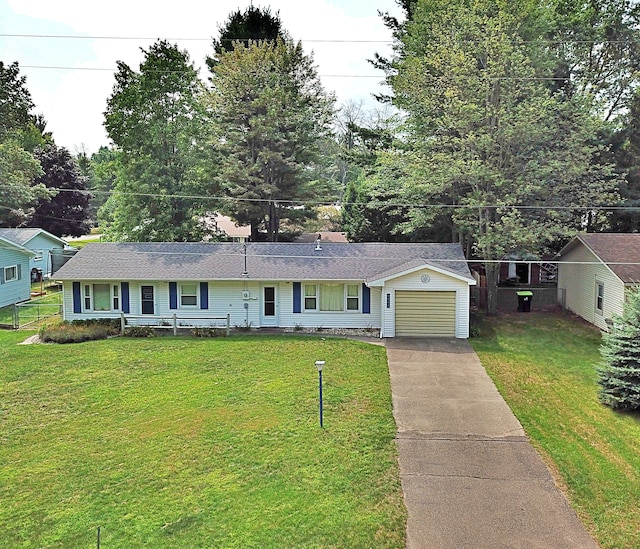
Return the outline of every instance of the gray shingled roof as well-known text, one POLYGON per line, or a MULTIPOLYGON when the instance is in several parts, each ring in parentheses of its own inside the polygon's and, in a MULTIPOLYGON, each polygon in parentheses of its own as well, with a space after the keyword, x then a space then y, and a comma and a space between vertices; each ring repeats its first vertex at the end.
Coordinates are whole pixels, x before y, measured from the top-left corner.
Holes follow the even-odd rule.
POLYGON ((304 280, 315 279, 338 280, 375 280, 388 273, 396 272, 404 266, 422 263, 440 267, 457 275, 473 280, 459 245, 434 243, 424 244, 334 243, 322 243, 319 252, 314 244, 282 243, 246 243, 246 261, 248 277, 243 277, 245 259, 243 244, 227 243, 92 243, 87 245, 56 272, 56 280, 230 280, 238 279, 271 280, 304 280))
POLYGON ((0 236, 8 240, 10 240, 25 247, 29 241, 40 233, 44 233, 53 238, 64 241, 58 237, 40 228, 0 228, 0 236))
POLYGON ((35 253, 31 250, 15 242, 0 235, 0 248, 18 250, 22 252, 31 256, 35 256, 35 253))

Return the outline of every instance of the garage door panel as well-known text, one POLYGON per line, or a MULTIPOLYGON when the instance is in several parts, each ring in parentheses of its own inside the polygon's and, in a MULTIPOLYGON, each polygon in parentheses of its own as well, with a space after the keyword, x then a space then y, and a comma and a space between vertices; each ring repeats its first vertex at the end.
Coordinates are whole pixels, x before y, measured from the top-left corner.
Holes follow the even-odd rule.
POLYGON ((440 336, 455 337, 455 312, 456 292, 398 291, 397 291, 395 300, 396 336, 420 336, 424 337, 433 336, 440 336))

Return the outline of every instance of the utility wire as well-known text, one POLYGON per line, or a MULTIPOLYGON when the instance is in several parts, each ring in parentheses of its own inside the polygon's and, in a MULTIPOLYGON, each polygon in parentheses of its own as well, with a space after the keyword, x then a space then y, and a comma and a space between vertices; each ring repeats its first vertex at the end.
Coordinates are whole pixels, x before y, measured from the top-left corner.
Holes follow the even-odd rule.
MULTIPOLYGON (((368 201, 366 202, 340 202, 341 206, 349 205, 360 206, 395 207, 430 209, 440 208, 453 209, 497 209, 546 210, 629 210, 633 211, 640 210, 640 206, 590 205, 533 205, 517 204, 513 205, 503 204, 442 204, 398 202, 382 202, 368 201)), ((109 195, 132 196, 155 198, 168 198, 225 201, 248 203, 274 203, 278 205, 285 205, 290 207, 307 205, 328 206, 335 205, 337 201, 327 200, 313 200, 307 201, 272 198, 246 198, 217 195, 164 194, 154 193, 147 193, 125 192, 114 190, 109 191, 68 189, 49 187, 47 188, 55 191, 93 195, 109 195)))
MULTIPOLYGON (((154 40, 208 42, 215 40, 222 42, 245 42, 252 39, 244 38, 182 37, 137 36, 79 35, 20 33, 0 33, 0 38, 58 39, 85 40, 112 40, 117 41, 154 40)), ((511 40, 515 44, 544 44, 563 45, 580 44, 603 45, 635 45, 640 43, 640 35, 636 38, 631 38, 610 40, 606 39, 595 39, 591 40, 543 38, 528 40, 511 40)), ((292 40, 313 43, 363 43, 392 44, 396 39, 374 40, 347 38, 305 38, 292 40)), ((454 40, 458 43, 467 44, 481 44, 486 41, 480 39, 463 38, 454 40)))

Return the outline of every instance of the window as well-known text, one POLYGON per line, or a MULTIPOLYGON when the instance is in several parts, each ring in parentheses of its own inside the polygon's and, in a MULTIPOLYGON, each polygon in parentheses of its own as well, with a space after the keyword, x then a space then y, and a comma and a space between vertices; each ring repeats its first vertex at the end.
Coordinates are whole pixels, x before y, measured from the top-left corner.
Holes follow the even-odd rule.
POLYGON ((84 305, 84 309, 88 311, 106 311, 119 310, 119 287, 116 285, 112 285, 105 283, 96 283, 98 284, 84 285, 84 291, 83 295, 84 305))
POLYGON ((18 269, 17 264, 13 266, 5 267, 4 270, 4 281, 6 282, 10 282, 16 280, 18 280, 18 269))
POLYGON ((360 311, 360 284, 327 283, 322 283, 318 284, 304 284, 304 310, 309 311, 319 310, 325 312, 360 311))
POLYGON ((107 311, 111 310, 111 303, 110 284, 93 284, 93 311, 107 311))
POLYGON ((320 311, 344 311, 344 288, 342 284, 328 284, 320 284, 320 311))
POLYGON ((305 284, 305 288, 304 293, 305 297, 304 302, 304 306, 305 310, 317 310, 317 286, 314 284, 305 284))
POLYGON ((600 282, 596 282, 597 287, 596 296, 596 309, 599 313, 603 314, 604 291, 604 283, 600 282))
POLYGON ((186 284, 180 284, 180 302, 181 306, 188 307, 193 307, 197 306, 197 284, 193 283, 186 284))
POLYGON ((346 302, 347 307, 347 311, 359 311, 359 296, 360 286, 357 284, 347 284, 347 298, 346 302))

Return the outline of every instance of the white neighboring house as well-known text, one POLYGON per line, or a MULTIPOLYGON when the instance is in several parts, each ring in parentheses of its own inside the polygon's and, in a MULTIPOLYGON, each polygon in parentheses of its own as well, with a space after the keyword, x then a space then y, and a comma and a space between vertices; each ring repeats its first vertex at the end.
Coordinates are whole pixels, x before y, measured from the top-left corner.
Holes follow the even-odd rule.
POLYGON ((558 264, 558 285, 559 297, 566 308, 603 330, 607 330, 613 314, 622 314, 626 290, 630 287, 640 283, 640 234, 632 233, 589 233, 577 235, 557 254, 558 264))
POLYGON ((475 285, 459 244, 317 243, 312 244, 282 243, 93 243, 86 246, 57 271, 56 278, 64 282, 64 319, 68 321, 100 317, 117 318, 123 314, 131 324, 140 323, 167 322, 175 313, 182 325, 213 325, 212 318, 230 317, 231 326, 296 328, 380 328, 381 337, 410 336, 432 336, 465 338, 469 336, 469 286, 475 285))
POLYGON ((30 261, 28 273, 33 282, 36 272, 46 277, 51 275, 53 270, 52 265, 52 253, 60 253, 69 246, 66 241, 40 228, 0 228, 0 236, 32 251, 34 254, 30 261))

